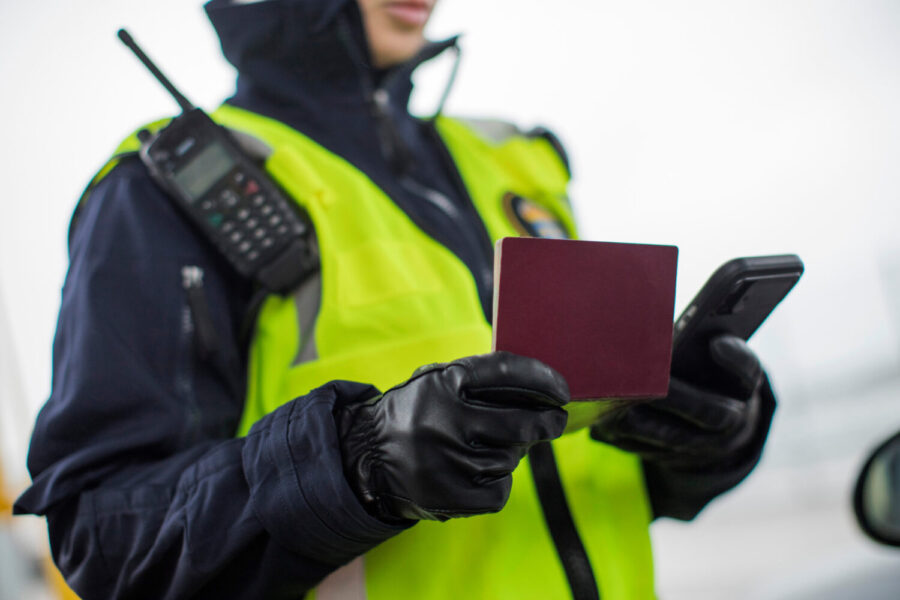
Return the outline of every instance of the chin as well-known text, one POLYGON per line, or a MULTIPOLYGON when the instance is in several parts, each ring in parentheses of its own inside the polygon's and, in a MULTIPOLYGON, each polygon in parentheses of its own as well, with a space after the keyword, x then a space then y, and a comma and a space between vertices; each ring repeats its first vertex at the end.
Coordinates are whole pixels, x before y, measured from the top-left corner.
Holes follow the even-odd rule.
POLYGON ((411 42, 396 43, 378 52, 373 52, 373 61, 377 68, 386 68, 401 64, 413 58, 424 45, 424 39, 411 42))

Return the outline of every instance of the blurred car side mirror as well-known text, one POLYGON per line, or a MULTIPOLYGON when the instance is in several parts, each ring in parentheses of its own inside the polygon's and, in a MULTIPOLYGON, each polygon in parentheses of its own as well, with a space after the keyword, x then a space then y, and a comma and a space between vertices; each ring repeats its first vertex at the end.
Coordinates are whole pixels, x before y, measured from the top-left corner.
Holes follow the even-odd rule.
POLYGON ((857 480, 854 495, 854 509, 861 528, 873 539, 884 544, 900 547, 900 431, 878 447, 870 456, 863 467, 857 480))

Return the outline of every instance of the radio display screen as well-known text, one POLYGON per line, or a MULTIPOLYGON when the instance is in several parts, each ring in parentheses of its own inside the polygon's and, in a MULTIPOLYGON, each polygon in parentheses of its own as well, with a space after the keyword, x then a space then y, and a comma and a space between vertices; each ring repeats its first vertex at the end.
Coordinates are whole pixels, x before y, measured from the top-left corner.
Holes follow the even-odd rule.
POLYGON ((184 166, 173 174, 173 178, 177 185, 195 200, 202 196, 219 180, 232 169, 236 163, 223 146, 217 143, 213 142, 199 152, 184 166))

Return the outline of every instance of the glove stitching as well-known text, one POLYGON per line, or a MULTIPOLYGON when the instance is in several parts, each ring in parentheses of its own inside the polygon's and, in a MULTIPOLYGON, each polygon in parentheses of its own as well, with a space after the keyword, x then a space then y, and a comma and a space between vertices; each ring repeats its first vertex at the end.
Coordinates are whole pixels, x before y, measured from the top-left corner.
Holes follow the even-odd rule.
POLYGON ((483 514, 487 512, 497 512, 503 507, 497 508, 492 507, 487 509, 483 508, 432 508, 419 505, 413 500, 402 495, 387 493, 379 494, 379 499, 389 499, 407 502, 419 508, 421 512, 435 514, 447 515, 449 516, 465 514, 466 515, 474 515, 483 514))
POLYGON ((375 412, 365 411, 365 419, 361 424, 364 428, 364 434, 363 436, 365 451, 359 459, 360 463, 367 463, 369 476, 365 484, 366 489, 360 490, 364 496, 370 496, 376 500, 378 495, 376 481, 384 463, 383 456, 379 453, 380 447, 377 443, 374 424, 375 420, 375 412))
POLYGON ((470 395, 487 392, 496 392, 515 393, 530 398, 538 397, 549 402, 546 404, 537 403, 524 405, 525 407, 543 410, 547 410, 561 407, 565 403, 559 403, 555 397, 549 394, 533 389, 514 386, 487 386, 483 387, 472 387, 465 389, 462 398, 466 403, 477 406, 488 406, 498 408, 522 408, 524 404, 505 404, 481 400, 470 395))

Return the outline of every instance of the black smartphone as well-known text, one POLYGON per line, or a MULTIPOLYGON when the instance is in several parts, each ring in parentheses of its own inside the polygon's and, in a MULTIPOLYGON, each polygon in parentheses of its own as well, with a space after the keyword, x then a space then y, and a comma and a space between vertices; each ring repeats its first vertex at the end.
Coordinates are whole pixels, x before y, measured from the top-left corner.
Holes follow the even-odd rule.
POLYGON ((782 255, 736 258, 727 262, 717 269, 674 324, 672 363, 672 375, 690 377, 692 382, 702 384, 716 378, 709 352, 709 341, 718 334, 731 334, 747 341, 798 281, 805 268, 798 255, 782 255))

